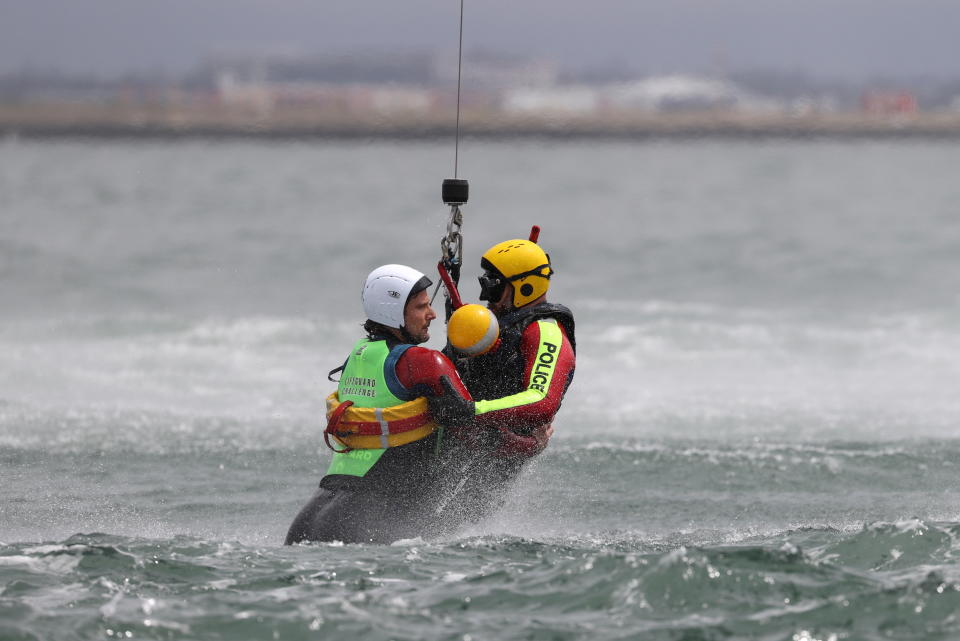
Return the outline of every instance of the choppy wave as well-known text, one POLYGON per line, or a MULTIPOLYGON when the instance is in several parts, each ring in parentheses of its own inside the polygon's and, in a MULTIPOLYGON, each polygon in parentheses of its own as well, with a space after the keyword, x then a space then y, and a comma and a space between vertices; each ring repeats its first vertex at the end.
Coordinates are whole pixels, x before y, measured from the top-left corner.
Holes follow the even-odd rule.
POLYGON ((2 630, 5 638, 79 639, 128 638, 304 639, 331 636, 375 639, 530 638, 662 639, 759 638, 797 639, 948 638, 960 634, 960 623, 954 614, 960 606, 959 524, 911 521, 871 523, 855 531, 808 527, 739 541, 688 545, 632 538, 530 538, 479 536, 438 542, 406 541, 387 547, 320 545, 290 548, 265 547, 181 537, 162 541, 91 533, 39 544, 7 544, 0 547, 2 630))

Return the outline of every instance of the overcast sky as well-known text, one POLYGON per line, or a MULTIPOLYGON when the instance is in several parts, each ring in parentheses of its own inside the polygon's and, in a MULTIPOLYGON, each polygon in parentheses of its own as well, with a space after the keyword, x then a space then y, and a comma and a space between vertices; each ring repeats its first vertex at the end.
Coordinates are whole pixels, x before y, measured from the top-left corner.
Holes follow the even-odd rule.
MULTIPOLYGON (((480 48, 556 60, 567 66, 582 68, 617 62, 641 71, 776 69, 807 72, 821 76, 844 78, 882 74, 960 77, 960 0, 466 0, 464 45, 468 49, 480 48)), ((347 53, 368 50, 456 51, 460 0, 0 0, 0 71, 32 67, 112 74, 132 70, 184 71, 210 53, 272 51, 347 53)))

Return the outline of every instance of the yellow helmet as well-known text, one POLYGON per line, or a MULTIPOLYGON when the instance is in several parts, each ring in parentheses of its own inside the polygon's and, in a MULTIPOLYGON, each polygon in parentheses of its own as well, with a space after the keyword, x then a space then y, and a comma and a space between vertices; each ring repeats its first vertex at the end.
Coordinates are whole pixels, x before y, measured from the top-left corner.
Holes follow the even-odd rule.
POLYGON ((481 290, 480 300, 494 301, 499 300, 507 283, 513 284, 513 306, 521 307, 544 295, 548 291, 550 276, 554 273, 551 267, 549 257, 538 245, 528 240, 514 239, 496 244, 484 253, 481 260, 481 266, 486 272, 480 279, 481 290))

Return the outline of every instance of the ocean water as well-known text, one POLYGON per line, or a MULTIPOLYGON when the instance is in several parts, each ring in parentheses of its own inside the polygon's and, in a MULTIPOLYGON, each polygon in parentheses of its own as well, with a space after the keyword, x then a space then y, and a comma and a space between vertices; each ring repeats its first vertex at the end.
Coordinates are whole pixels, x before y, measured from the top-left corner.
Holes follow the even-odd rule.
MULTIPOLYGON (((290 521, 312 493, 329 460, 320 435, 327 374, 361 332, 360 286, 367 270, 386 261, 435 266, 447 216, 438 188, 452 167, 452 145, 439 143, 64 141, 8 141, 0 149, 0 639, 785 639, 960 639, 960 232, 960 148, 951 143, 859 141, 463 142, 459 174, 471 180, 471 201, 465 207, 464 298, 475 300, 478 255, 495 241, 524 236, 535 223, 556 267, 550 298, 573 307, 578 323, 578 369, 548 450, 532 462, 500 513, 446 539, 401 541, 393 545, 280 545, 290 521)), ((432 346, 442 345, 443 324, 434 323, 432 346)))

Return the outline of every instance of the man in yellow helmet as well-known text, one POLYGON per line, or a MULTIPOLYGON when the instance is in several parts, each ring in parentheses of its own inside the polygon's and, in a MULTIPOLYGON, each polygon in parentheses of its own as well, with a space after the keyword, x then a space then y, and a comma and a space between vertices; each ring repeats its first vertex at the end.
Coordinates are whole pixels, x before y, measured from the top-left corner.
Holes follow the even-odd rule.
POLYGON ((470 467, 469 480, 457 502, 463 507, 464 497, 472 495, 474 518, 482 516, 499 503, 497 499, 521 470, 523 463, 543 450, 553 432, 552 421, 574 376, 575 362, 574 319, 569 309, 562 305, 547 302, 546 297, 553 271, 549 257, 537 244, 528 240, 515 239, 498 243, 485 252, 481 258, 480 298, 496 316, 500 327, 500 343, 494 350, 471 358, 455 358, 455 364, 474 401, 467 400, 451 388, 442 396, 430 399, 432 409, 462 416, 472 414, 469 433, 476 446, 478 437, 488 456, 478 463, 475 447, 464 453, 465 467, 470 467))

